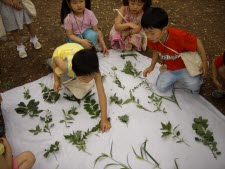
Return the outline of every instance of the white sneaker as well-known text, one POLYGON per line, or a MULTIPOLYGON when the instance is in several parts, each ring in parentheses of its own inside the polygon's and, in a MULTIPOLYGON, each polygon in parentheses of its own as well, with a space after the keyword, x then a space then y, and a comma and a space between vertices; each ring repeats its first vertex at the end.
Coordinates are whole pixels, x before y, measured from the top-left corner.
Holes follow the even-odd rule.
POLYGON ((34 44, 33 44, 35 49, 37 50, 41 48, 42 46, 38 41, 34 44))
POLYGON ((19 57, 22 58, 26 58, 27 56, 27 54, 25 50, 23 51, 19 51, 19 57))

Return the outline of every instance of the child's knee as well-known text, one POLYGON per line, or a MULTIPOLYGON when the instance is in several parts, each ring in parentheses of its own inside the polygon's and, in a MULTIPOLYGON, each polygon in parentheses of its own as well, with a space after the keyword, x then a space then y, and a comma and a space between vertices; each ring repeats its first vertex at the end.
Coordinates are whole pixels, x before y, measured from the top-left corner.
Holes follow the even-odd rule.
POLYGON ((160 93, 166 93, 164 92, 168 91, 171 86, 166 85, 162 83, 158 82, 156 85, 158 91, 162 92, 160 93))
POLYGON ((23 153, 25 158, 26 158, 27 162, 28 160, 30 164, 34 164, 36 160, 36 158, 32 152, 31 151, 27 151, 23 153))
MULTIPOLYGON (((92 43, 95 43, 97 42, 98 34, 96 31, 92 31, 90 32, 86 35, 86 39, 90 40, 92 43)), ((94 44, 94 45, 95 45, 96 44, 94 44)))

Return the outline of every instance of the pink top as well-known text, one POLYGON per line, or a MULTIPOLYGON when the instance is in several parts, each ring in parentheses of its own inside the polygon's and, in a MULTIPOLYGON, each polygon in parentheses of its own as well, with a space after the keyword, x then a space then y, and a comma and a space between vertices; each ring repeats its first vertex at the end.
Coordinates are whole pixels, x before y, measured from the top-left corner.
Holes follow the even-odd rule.
POLYGON ((82 17, 78 17, 72 12, 67 15, 64 20, 64 28, 67 30, 72 30, 75 35, 82 33, 93 26, 96 26, 98 24, 98 20, 97 19, 92 11, 85 8, 84 13, 84 14, 82 17))

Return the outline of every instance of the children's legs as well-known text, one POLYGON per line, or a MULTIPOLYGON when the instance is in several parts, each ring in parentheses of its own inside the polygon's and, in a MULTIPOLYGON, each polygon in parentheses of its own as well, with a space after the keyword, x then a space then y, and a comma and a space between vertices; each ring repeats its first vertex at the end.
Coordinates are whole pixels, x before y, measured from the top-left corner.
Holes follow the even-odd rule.
POLYGON ((26 26, 28 29, 29 33, 32 38, 36 36, 36 32, 32 24, 33 23, 29 24, 26 24, 26 26))
POLYGON ((156 82, 156 86, 159 91, 161 92, 165 92, 171 88, 176 81, 177 79, 176 80, 176 75, 174 71, 164 71, 166 72, 161 72, 158 77, 156 82))
POLYGON ((91 41, 93 46, 95 46, 97 42, 98 37, 98 33, 95 31, 91 29, 87 29, 86 31, 82 33, 82 37, 83 35, 84 39, 87 39, 91 41))
POLYGON ((17 45, 18 46, 22 45, 22 40, 18 30, 14 30, 10 32, 12 35, 17 45))
POLYGON ((32 24, 33 23, 29 24, 26 24, 27 27, 30 35, 30 42, 33 43, 35 49, 39 49, 43 46, 38 42, 38 38, 36 36, 36 32, 32 24))
POLYGON ((194 77, 190 76, 187 70, 188 69, 181 69, 179 74, 178 79, 182 84, 183 87, 191 90, 193 94, 198 94, 200 90, 200 88, 203 82, 203 79, 201 75, 196 76, 194 77))
POLYGON ((31 169, 34 164, 36 160, 35 157, 32 152, 27 151, 25 152, 24 152, 18 155, 16 158, 18 166, 19 169, 31 169))
POLYGON ((24 58, 27 57, 27 54, 25 50, 25 46, 22 44, 22 40, 18 30, 14 30, 10 32, 12 35, 17 45, 17 51, 19 52, 19 56, 20 58, 24 58))

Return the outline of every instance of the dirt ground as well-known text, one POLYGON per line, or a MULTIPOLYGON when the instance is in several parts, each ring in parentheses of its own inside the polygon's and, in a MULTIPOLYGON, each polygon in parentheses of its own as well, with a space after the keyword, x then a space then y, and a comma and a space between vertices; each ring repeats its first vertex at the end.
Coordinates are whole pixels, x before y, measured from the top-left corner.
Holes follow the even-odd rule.
MULTIPOLYGON (((46 59, 50 57, 56 47, 64 43, 65 43, 65 35, 63 30, 60 25, 60 16, 61 0, 33 0, 33 3, 36 5, 38 16, 35 20, 34 25, 43 48, 37 51, 33 49, 28 40, 27 30, 25 29, 21 31, 27 50, 29 56, 25 59, 20 59, 18 56, 15 45, 10 35, 0 41, 0 93, 10 89, 38 79, 52 72, 46 64, 46 59)), ((200 39, 201 39, 205 47, 210 63, 216 54, 221 54, 225 48, 225 0, 153 0, 153 6, 163 7, 168 12, 170 20, 170 26, 177 27, 183 29, 185 29, 194 34, 200 39)), ((104 34, 107 45, 110 49, 109 40, 109 32, 113 24, 116 13, 112 10, 121 6, 122 2, 121 0, 92 0, 92 9, 99 21, 99 26, 104 34)), ((225 98, 218 100, 212 98, 211 94, 215 87, 212 83, 211 74, 211 70, 210 70, 201 91, 201 95, 216 107, 225 115, 225 98)), ((151 52, 145 52, 145 54, 151 57, 151 52)))

